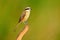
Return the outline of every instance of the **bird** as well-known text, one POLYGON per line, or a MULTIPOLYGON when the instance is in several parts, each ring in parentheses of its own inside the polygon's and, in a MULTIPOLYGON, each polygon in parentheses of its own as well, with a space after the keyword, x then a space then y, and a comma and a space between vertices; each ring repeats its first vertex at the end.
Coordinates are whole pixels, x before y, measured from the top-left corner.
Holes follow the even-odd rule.
POLYGON ((30 15, 31 8, 30 7, 26 7, 22 13, 16 26, 15 30, 16 32, 17 27, 22 23, 27 24, 27 21, 30 15))

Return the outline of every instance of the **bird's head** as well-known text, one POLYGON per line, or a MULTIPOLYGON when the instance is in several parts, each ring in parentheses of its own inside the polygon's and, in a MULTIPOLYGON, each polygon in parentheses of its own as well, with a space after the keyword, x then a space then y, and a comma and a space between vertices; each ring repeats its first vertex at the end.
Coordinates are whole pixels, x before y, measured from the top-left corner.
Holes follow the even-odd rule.
POLYGON ((26 7, 25 9, 26 11, 30 11, 32 9, 30 7, 26 7))

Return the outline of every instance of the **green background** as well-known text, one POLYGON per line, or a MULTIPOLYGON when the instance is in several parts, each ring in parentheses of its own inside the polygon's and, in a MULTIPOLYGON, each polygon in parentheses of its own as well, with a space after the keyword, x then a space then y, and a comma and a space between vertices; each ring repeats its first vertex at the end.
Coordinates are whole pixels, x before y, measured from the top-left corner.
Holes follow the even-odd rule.
POLYGON ((29 30, 25 36, 24 35, 23 40, 60 40, 60 0, 0 0, 0 40, 16 40, 16 38, 19 32, 24 28, 24 24, 23 23, 19 25, 19 26, 16 32, 13 31, 17 23, 19 18, 22 13, 22 11, 23 11, 25 7, 30 6, 32 8, 30 18, 28 20, 29 26, 29 30))

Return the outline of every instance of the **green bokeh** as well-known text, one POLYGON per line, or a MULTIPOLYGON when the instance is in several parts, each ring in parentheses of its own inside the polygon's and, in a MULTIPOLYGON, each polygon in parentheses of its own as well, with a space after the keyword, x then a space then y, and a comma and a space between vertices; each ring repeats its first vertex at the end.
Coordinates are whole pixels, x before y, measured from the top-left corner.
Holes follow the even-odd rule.
POLYGON ((21 26, 16 30, 18 31, 14 32, 13 31, 14 29, 16 24, 17 24, 19 18, 21 14, 25 7, 30 6, 32 8, 30 17, 28 21, 29 25, 29 30, 25 36, 24 35, 23 40, 60 40, 60 1, 58 0, 0 0, 0 40, 16 40, 16 38, 19 32, 20 31, 24 28, 24 24, 23 23, 19 25, 21 26))

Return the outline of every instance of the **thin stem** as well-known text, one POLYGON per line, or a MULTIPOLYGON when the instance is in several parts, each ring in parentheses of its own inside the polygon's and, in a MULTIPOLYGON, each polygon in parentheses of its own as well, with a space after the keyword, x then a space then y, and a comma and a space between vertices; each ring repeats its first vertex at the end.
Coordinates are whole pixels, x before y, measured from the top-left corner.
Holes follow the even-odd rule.
POLYGON ((21 30, 23 31, 19 33, 17 39, 18 40, 22 40, 23 37, 27 32, 29 28, 28 24, 26 24, 23 30, 21 30))

